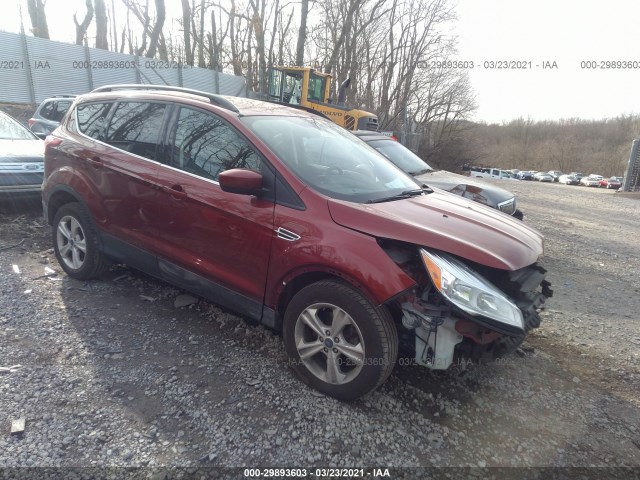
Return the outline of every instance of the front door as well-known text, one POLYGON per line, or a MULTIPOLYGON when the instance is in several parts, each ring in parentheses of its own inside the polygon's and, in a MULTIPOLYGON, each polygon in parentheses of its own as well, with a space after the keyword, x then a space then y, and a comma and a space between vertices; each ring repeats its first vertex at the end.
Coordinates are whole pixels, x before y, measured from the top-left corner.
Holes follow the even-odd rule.
POLYGON ((175 113, 164 158, 165 162, 159 169, 157 182, 165 214, 157 230, 161 271, 164 278, 256 319, 261 317, 273 231, 274 200, 223 192, 218 182, 219 172, 233 168, 246 168, 258 171, 265 177, 265 184, 272 184, 273 172, 243 135, 221 118, 210 112, 181 106, 175 113))

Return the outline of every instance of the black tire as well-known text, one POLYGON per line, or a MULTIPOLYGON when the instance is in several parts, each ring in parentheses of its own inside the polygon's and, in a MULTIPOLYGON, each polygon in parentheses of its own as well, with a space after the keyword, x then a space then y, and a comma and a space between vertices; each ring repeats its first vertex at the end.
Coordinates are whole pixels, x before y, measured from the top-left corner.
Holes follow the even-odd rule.
MULTIPOLYGON (((287 307, 284 318, 283 329, 284 344, 293 370, 306 384, 327 395, 345 401, 356 399, 376 389, 388 378, 395 364, 398 353, 398 334, 389 312, 385 309, 374 306, 363 295, 350 285, 336 280, 323 280, 305 287, 296 294, 287 307), (362 361, 356 363, 332 348, 328 348, 326 353, 319 352, 303 361, 296 345, 296 337, 300 342, 301 334, 310 334, 312 342, 317 346, 328 345, 320 341, 321 337, 314 339, 316 330, 312 329, 302 319, 302 314, 308 315, 319 305, 325 307, 316 309, 318 315, 313 317, 321 320, 322 324, 330 328, 334 327, 334 316, 345 312, 349 320, 343 320, 344 328, 340 332, 346 332, 344 338, 348 335, 353 339, 361 337, 361 341, 353 343, 362 349, 362 361), (341 360, 338 364, 339 374, 345 374, 345 380, 331 383, 320 378, 313 370, 322 372, 322 360, 324 356, 327 376, 329 371, 329 356, 333 350, 336 354, 331 356, 341 360), (323 320, 332 320, 328 324, 323 320)), ((336 337, 329 335, 323 341, 330 340, 333 347, 343 348, 354 347, 334 341, 336 337)), ((351 340, 341 340, 347 343, 351 340)))
POLYGON ((109 268, 109 264, 103 256, 100 250, 98 233, 90 215, 82 205, 74 202, 63 205, 55 214, 52 227, 52 238, 56 257, 63 270, 70 276, 79 280, 86 280, 98 277, 109 268), (76 257, 64 247, 76 248, 76 257), (83 253, 79 245, 84 245, 83 253), (66 229, 63 235, 63 228, 66 229), (72 237, 71 241, 68 234, 72 237))

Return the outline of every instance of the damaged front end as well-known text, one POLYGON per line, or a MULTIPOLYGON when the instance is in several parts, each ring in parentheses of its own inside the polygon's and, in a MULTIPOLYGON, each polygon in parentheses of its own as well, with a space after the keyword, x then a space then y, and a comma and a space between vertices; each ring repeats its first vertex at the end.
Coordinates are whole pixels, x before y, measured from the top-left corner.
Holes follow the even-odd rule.
POLYGON ((469 361, 476 363, 497 358, 517 348, 530 330, 539 326, 540 320, 538 309, 552 294, 549 283, 544 279, 545 269, 535 264, 513 271, 501 270, 477 264, 443 252, 394 241, 385 241, 380 243, 388 255, 409 275, 416 281, 416 287, 401 297, 395 299, 392 308, 401 320, 402 326, 400 338, 403 353, 414 359, 416 363, 437 370, 448 369, 454 362, 469 361))

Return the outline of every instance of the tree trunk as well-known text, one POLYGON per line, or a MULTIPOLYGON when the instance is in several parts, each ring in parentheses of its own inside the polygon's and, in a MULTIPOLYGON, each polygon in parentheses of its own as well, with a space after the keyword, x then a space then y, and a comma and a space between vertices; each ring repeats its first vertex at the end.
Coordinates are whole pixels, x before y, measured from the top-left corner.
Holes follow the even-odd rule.
POLYGON ((308 0, 301 0, 301 17, 296 50, 296 56, 295 65, 302 66, 304 62, 304 49, 306 41, 306 31, 308 11, 308 0))
POLYGON ((81 23, 78 23, 75 12, 73 18, 76 28, 76 45, 84 45, 84 41, 86 34, 88 28, 93 18, 94 10, 93 5, 91 0, 86 0, 86 5, 87 11, 83 20, 81 23))
POLYGON ((205 15, 205 1, 201 0, 200 11, 200 28, 199 33, 198 56, 198 66, 204 68, 206 65, 204 54, 204 41, 205 35, 204 31, 205 15))
POLYGON ((104 0, 95 0, 96 31, 96 48, 107 50, 109 49, 108 40, 107 41, 108 20, 106 6, 104 0))
POLYGON ((191 45, 191 10, 189 0, 182 0, 183 22, 182 20, 183 30, 183 34, 184 44, 186 59, 186 64, 193 66, 194 62, 191 45))
POLYGON ((159 38, 164 24, 165 18, 165 7, 164 0, 156 0, 156 12, 157 18, 153 29, 150 35, 150 39, 149 48, 145 56, 149 58, 155 57, 159 38))
POLYGON ((117 52, 118 50, 117 25, 116 27, 116 23, 115 5, 114 1, 116 0, 111 0, 111 10, 112 20, 113 42, 114 40, 113 50, 117 52))
POLYGON ((238 76, 242 76, 242 66, 241 61, 238 54, 237 47, 237 41, 235 29, 236 12, 235 1, 231 0, 232 7, 230 13, 230 32, 231 59, 234 75, 238 76))
POLYGON ((330 73, 335 65, 341 53, 342 48, 346 38, 350 33, 353 27, 353 21, 354 15, 360 6, 362 0, 349 0, 349 5, 339 37, 333 46, 331 55, 325 65, 325 73, 330 73))
POLYGON ((27 0, 29 16, 31 20, 33 36, 41 38, 49 39, 49 33, 45 10, 45 0, 27 0))

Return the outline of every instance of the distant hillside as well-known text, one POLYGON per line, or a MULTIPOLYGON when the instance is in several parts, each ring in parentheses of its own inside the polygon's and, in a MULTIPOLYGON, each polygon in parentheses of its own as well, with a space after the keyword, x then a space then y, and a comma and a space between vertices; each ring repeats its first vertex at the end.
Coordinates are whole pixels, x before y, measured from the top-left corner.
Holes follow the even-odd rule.
POLYGON ((463 131, 464 156, 469 163, 479 164, 509 169, 514 168, 539 171, 558 170, 565 172, 576 171, 600 174, 606 176, 623 175, 626 168, 633 139, 640 137, 640 116, 629 115, 603 120, 590 120, 572 119, 557 121, 545 121, 535 122, 529 119, 518 119, 502 125, 492 124, 477 124, 463 131))

